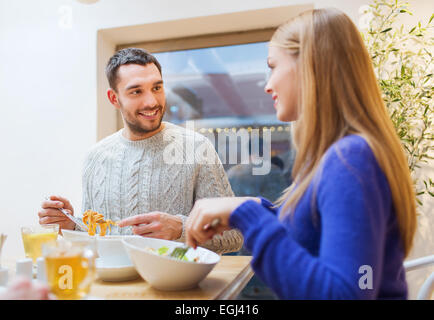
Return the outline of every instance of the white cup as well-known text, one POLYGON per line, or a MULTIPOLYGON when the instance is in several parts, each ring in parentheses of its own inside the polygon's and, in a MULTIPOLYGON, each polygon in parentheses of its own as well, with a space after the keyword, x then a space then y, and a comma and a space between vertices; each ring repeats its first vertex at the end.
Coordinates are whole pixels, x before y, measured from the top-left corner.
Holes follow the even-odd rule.
POLYGON ((33 262, 31 258, 24 258, 26 259, 21 259, 16 262, 16 275, 25 277, 29 279, 33 279, 33 262))

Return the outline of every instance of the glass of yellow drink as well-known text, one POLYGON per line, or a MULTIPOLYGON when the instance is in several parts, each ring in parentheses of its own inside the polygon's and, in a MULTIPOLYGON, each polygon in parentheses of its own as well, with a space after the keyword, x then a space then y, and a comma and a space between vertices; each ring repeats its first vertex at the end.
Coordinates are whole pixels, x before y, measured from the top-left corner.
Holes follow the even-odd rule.
POLYGON ((42 244, 49 242, 56 241, 59 231, 59 224, 48 224, 46 225, 41 225, 26 227, 22 227, 21 230, 25 254, 27 258, 32 258, 34 266, 38 257, 42 257, 42 244))
POLYGON ((85 298, 89 292, 92 283, 95 277, 95 251, 90 242, 86 243, 82 241, 78 242, 62 240, 49 243, 43 245, 43 254, 45 262, 47 281, 51 291, 59 300, 77 300, 85 298))

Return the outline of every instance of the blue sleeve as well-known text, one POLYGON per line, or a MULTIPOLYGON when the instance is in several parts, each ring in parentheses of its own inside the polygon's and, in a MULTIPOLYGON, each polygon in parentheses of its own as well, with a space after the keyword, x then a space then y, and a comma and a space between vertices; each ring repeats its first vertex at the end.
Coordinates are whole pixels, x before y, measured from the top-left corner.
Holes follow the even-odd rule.
POLYGON ((275 206, 272 202, 265 198, 261 197, 258 198, 261 200, 261 206, 262 206, 267 209, 275 215, 277 215, 278 211, 278 207, 275 207, 275 206))
POLYGON ((292 238, 282 222, 269 210, 253 201, 247 201, 237 208, 230 216, 230 224, 241 230, 245 238, 245 245, 253 255, 252 267, 257 275, 282 299, 372 299, 376 297, 381 279, 382 260, 386 229, 386 219, 390 204, 390 197, 388 187, 372 153, 367 145, 363 146, 358 145, 357 148, 331 149, 326 155, 319 181, 316 198, 317 211, 321 219, 321 238, 318 256, 314 256, 292 238), (361 288, 359 284, 364 273, 363 265, 372 267, 373 285, 372 289, 361 288))

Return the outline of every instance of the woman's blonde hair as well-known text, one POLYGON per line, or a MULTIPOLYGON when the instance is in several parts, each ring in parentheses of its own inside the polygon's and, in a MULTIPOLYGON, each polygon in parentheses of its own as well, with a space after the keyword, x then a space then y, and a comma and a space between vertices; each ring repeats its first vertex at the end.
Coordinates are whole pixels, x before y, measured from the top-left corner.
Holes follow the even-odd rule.
POLYGON ((399 226, 405 257, 412 247, 416 224, 416 206, 414 190, 406 158, 399 140, 381 96, 370 57, 365 47, 359 31, 347 15, 336 9, 318 9, 305 12, 280 26, 274 34, 269 45, 287 49, 291 53, 297 56, 301 88, 299 96, 298 110, 299 118, 292 126, 293 140, 297 152, 292 172, 294 182, 277 201, 278 205, 283 205, 281 218, 292 212, 317 172, 322 157, 330 146, 339 139, 350 134, 358 134, 366 139, 388 181, 399 226))

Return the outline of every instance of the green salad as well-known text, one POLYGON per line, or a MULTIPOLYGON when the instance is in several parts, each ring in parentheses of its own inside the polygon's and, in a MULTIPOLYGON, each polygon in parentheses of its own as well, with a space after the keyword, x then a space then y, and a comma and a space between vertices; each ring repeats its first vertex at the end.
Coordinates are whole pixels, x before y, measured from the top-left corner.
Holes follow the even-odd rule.
MULTIPOLYGON (((152 253, 164 256, 170 257, 169 247, 165 246, 159 247, 161 248, 156 249, 149 247, 146 248, 146 250, 152 253)), ((191 262, 198 262, 198 257, 196 257, 193 259, 189 259, 184 255, 181 259, 181 260, 191 262)))

